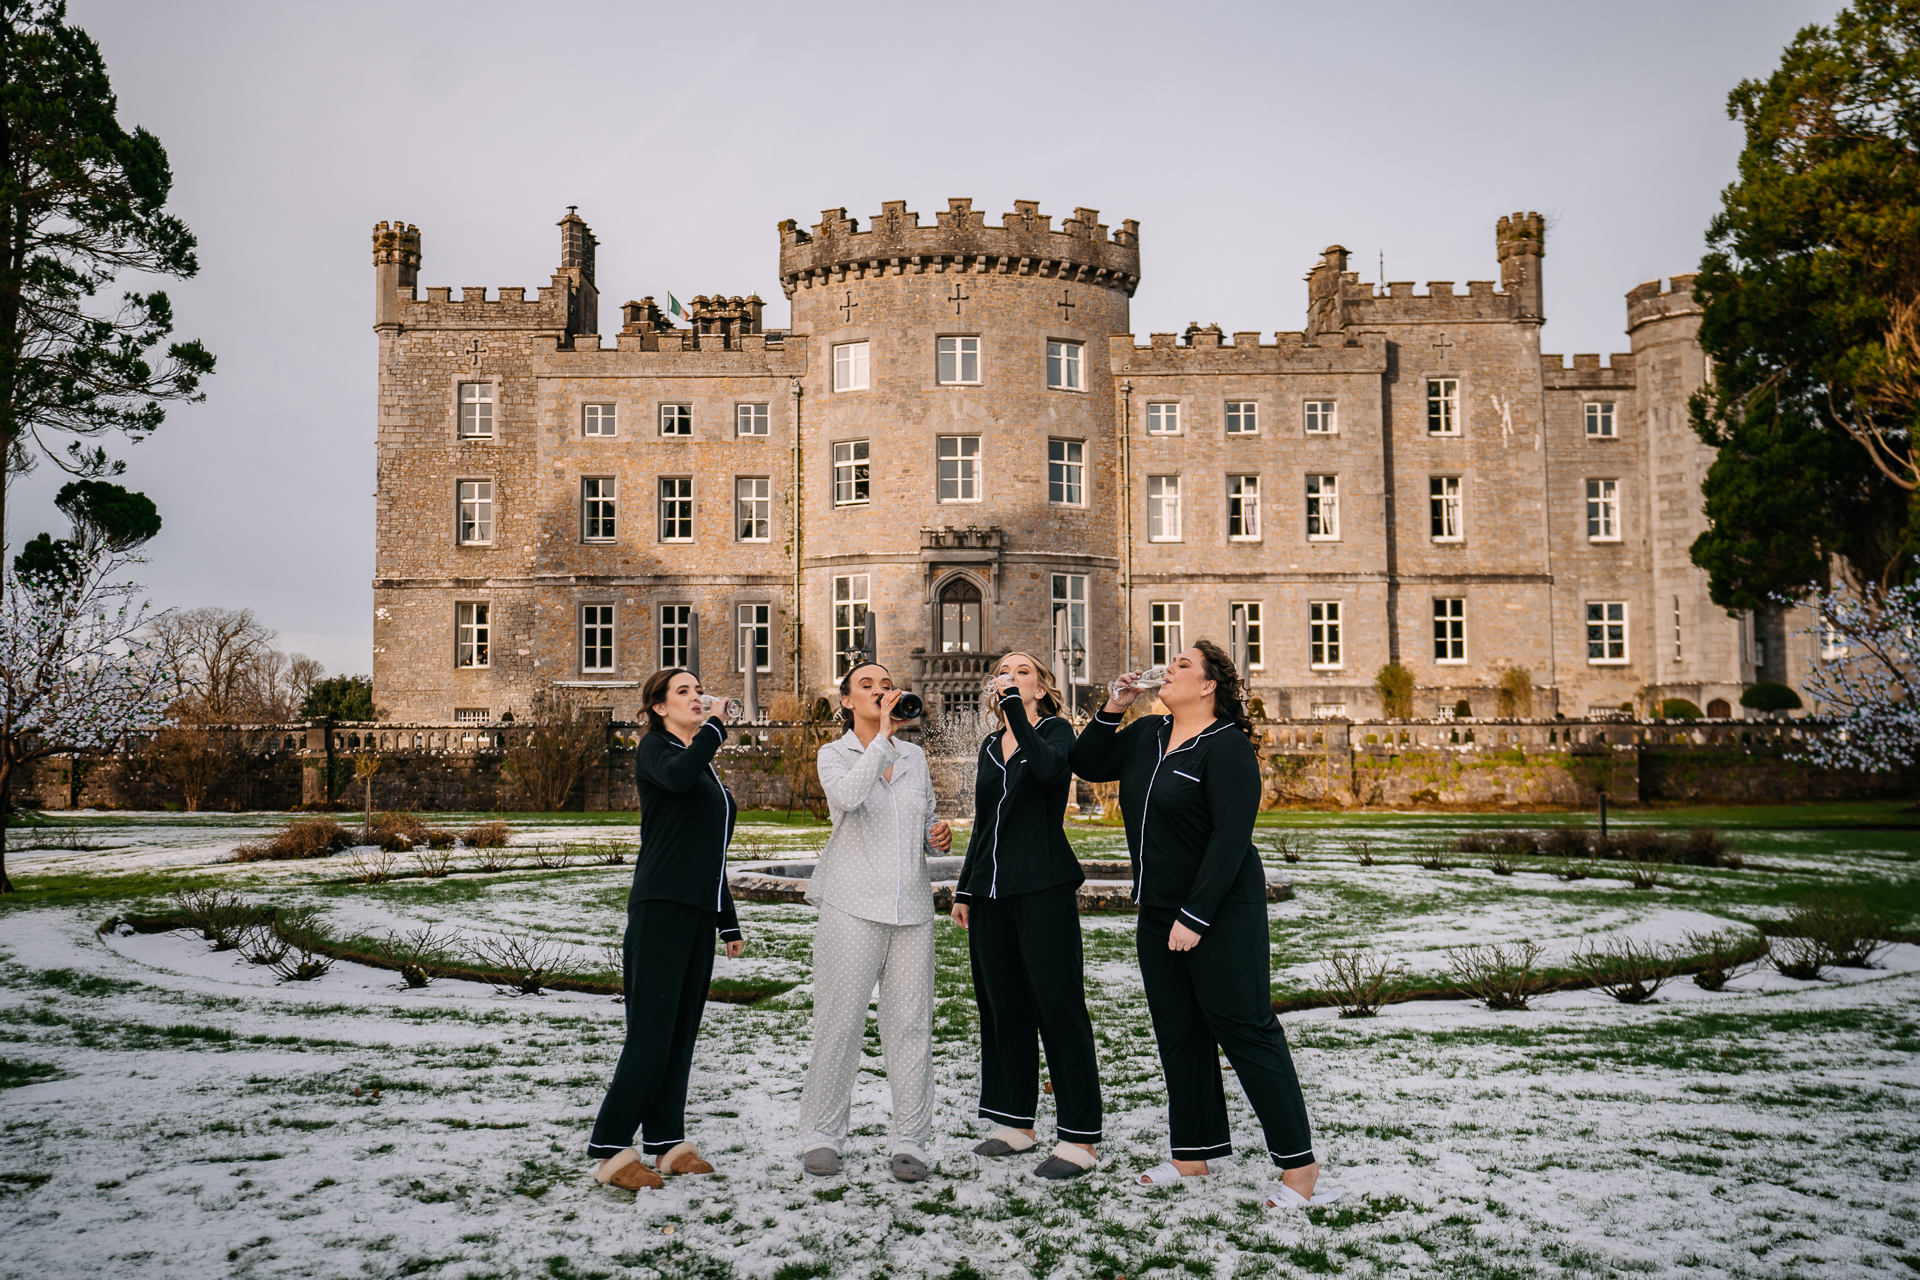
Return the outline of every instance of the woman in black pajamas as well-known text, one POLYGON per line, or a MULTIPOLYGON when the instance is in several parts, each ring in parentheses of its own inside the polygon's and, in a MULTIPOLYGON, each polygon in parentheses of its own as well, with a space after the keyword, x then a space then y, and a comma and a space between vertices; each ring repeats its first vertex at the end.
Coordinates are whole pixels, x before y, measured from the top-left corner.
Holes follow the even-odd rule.
POLYGON ((1035 1146, 1040 1042, 1044 1044, 1055 1099, 1057 1143, 1034 1173, 1052 1179, 1074 1178, 1092 1168, 1103 1122, 1093 1030, 1086 1006, 1077 889, 1085 877, 1062 828, 1071 779, 1072 728, 1059 714, 1060 696, 1046 667, 1024 652, 1002 658, 992 695, 1000 726, 983 741, 977 761, 976 804, 972 834, 955 892, 954 922, 967 930, 980 1024, 982 1064, 979 1114, 997 1125, 974 1150, 985 1157, 1007 1156, 1035 1146))
POLYGON ((1259 765, 1233 659, 1204 639, 1175 658, 1158 696, 1170 714, 1141 717, 1121 731, 1122 714, 1144 691, 1128 676, 1076 741, 1071 758, 1075 773, 1093 782, 1118 781, 1134 877, 1133 896, 1139 907, 1137 952, 1168 1091, 1172 1158, 1141 1176, 1141 1183, 1154 1186, 1208 1174, 1208 1160, 1232 1153, 1219 1053, 1223 1049, 1264 1128, 1268 1154, 1282 1176, 1266 1202, 1271 1207, 1329 1203, 1343 1193, 1338 1187, 1314 1191, 1319 1167, 1313 1153, 1306 1110, 1282 1028, 1271 1008, 1269 942, 1264 872, 1250 839, 1260 799, 1259 765))
POLYGON ((658 1171, 677 1174, 713 1172, 684 1133, 684 1111, 694 1046, 711 978, 716 931, 731 958, 741 955, 744 944, 726 881, 726 855, 738 808, 710 762, 727 734, 721 719, 707 716, 697 676, 676 667, 654 673, 642 689, 650 727, 637 751, 636 778, 643 822, 623 945, 626 1040, 588 1145, 597 1181, 633 1190, 664 1185, 658 1171), (632 1144, 637 1132, 643 1139, 637 1151, 632 1144))

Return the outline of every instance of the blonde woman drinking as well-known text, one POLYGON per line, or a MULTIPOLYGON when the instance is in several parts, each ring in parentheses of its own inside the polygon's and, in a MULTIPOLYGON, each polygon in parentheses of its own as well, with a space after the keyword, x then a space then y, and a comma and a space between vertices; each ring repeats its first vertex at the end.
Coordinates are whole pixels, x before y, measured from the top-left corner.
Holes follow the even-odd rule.
POLYGON ((891 1172, 898 1181, 915 1182, 927 1177, 926 1143, 931 1130, 933 1097, 931 1027, 934 985, 933 901, 926 857, 950 849, 949 824, 936 820, 934 791, 923 751, 895 735, 904 722, 893 717, 901 697, 884 666, 869 662, 850 671, 840 684, 843 736, 818 750, 818 771, 834 826, 809 885, 808 900, 819 908, 813 967, 813 1046, 801 1102, 802 1162, 807 1173, 828 1177, 840 1171, 854 1084, 861 1064, 869 998, 879 984, 878 1017, 887 1076, 892 1093, 891 1172))
POLYGON ((974 1150, 984 1157, 1004 1157, 1035 1146, 1039 1061, 1037 1038, 1044 1046, 1055 1098, 1057 1143, 1034 1173, 1050 1180, 1077 1177, 1093 1167, 1103 1120, 1093 1033, 1084 995, 1083 954, 1076 894, 1084 875, 1063 831, 1063 818, 1071 781, 1072 726, 1059 716, 1061 696, 1047 668, 1027 653, 1014 652, 1001 659, 990 691, 998 727, 981 744, 977 766, 974 824, 955 894, 954 922, 969 931, 969 948, 980 1019, 981 1057, 980 1115, 997 1125, 974 1150))

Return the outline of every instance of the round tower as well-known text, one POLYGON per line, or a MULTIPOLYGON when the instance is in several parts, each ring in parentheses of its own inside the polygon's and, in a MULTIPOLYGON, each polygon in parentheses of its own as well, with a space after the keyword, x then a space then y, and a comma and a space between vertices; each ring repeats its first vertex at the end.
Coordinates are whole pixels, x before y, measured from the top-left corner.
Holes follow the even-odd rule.
POLYGON ((1117 670, 1123 643, 1117 588, 1119 503, 1108 335, 1129 333, 1129 300, 1140 280, 1136 222, 1110 234, 1095 210, 1079 209, 1056 230, 1033 202, 1019 200, 996 228, 965 199, 956 199, 927 226, 901 202, 888 202, 866 230, 837 208, 810 231, 781 222, 781 277, 796 332, 809 335, 809 370, 802 393, 802 642, 807 687, 826 691, 855 652, 870 646, 864 614, 877 613, 877 656, 943 712, 973 703, 985 665, 1011 649, 1032 651, 1080 690, 1079 702, 1117 670))

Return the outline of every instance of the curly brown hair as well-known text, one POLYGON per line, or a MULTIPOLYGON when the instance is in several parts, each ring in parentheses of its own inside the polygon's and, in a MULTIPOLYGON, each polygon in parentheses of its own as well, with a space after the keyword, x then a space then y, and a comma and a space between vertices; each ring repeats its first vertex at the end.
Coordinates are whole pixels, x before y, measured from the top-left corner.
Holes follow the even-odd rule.
POLYGON ((1202 637, 1191 646, 1202 653, 1205 666, 1205 677, 1215 682, 1214 709, 1216 718, 1229 720, 1251 739, 1255 736, 1255 729, 1246 711, 1247 694, 1234 659, 1229 653, 1211 640, 1202 637))

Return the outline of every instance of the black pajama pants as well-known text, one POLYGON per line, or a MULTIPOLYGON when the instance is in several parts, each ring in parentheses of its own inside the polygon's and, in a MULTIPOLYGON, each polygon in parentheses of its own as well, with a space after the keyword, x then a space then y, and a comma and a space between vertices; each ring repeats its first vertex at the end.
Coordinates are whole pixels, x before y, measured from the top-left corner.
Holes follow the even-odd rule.
POLYGON ((1315 1163, 1305 1105, 1283 1030, 1271 1008, 1271 975, 1267 915, 1262 903, 1227 903, 1214 912, 1214 923, 1196 947, 1180 953, 1166 945, 1177 912, 1166 908, 1142 908, 1136 933, 1137 953, 1168 1092, 1172 1156, 1177 1159, 1198 1161, 1226 1157, 1232 1150, 1219 1051, 1224 1051, 1263 1127, 1268 1154, 1274 1165, 1286 1170, 1315 1163))
POLYGON ((1071 1143, 1094 1144, 1101 1140, 1102 1108, 1093 1031, 1085 999, 1082 944, 1076 886, 1070 883, 1028 893, 997 898, 974 896, 969 903, 969 954, 981 1024, 981 1117, 1012 1128, 1035 1128, 1039 1080, 1039 1044, 1043 1044, 1052 1082, 1058 1139, 1071 1143))
POLYGON ((602 1160, 636 1144, 648 1156, 659 1156, 685 1140, 684 1114, 694 1047, 713 967, 719 913, 659 899, 631 903, 623 946, 623 984, 626 1019, 625 1042, 591 1136, 588 1155, 602 1160))

